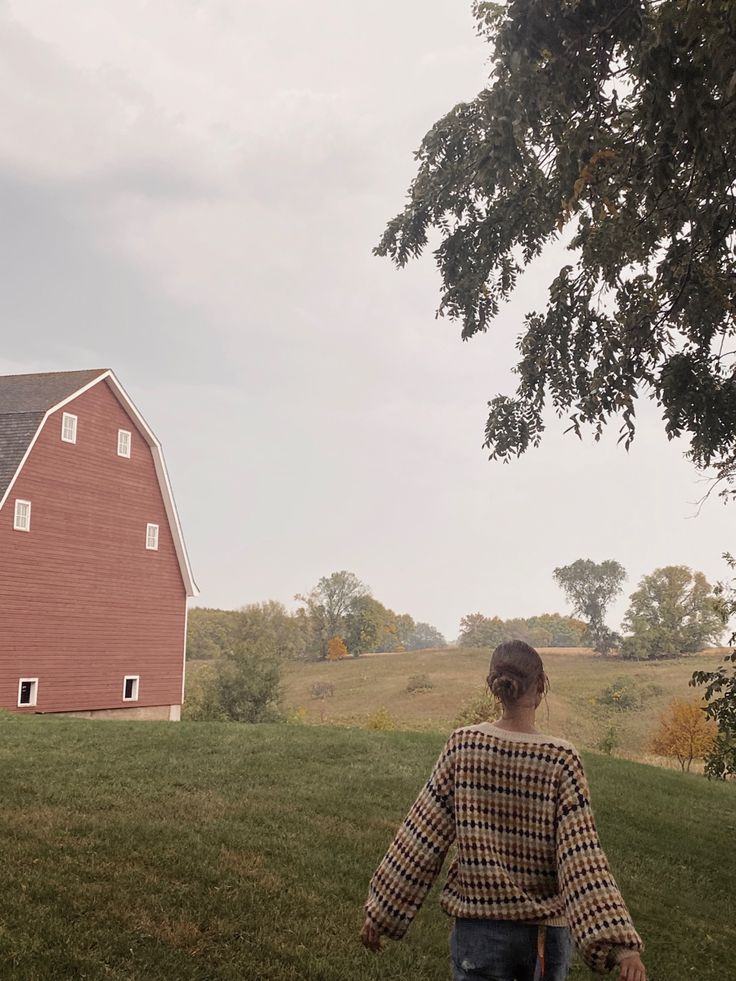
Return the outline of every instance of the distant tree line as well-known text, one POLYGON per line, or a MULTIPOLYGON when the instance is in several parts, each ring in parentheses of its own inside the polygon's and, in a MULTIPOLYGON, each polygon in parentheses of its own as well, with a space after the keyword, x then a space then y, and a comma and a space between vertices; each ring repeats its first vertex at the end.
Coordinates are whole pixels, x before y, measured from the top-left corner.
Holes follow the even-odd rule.
POLYGON ((572 564, 554 569, 553 576, 564 592, 572 609, 572 616, 550 614, 524 619, 503 620, 496 616, 487 617, 479 613, 466 616, 461 621, 460 645, 493 648, 506 639, 521 639, 537 647, 587 646, 605 655, 617 650, 623 658, 635 660, 670 658, 699 651, 720 641, 730 614, 722 596, 722 588, 712 586, 703 574, 680 565, 662 567, 643 577, 630 597, 623 623, 623 636, 606 625, 606 615, 611 602, 622 592, 626 574, 624 567, 613 559, 598 563, 588 559, 578 559, 572 564))
POLYGON ((441 632, 427 622, 415 621, 408 613, 398 614, 373 597, 368 587, 353 573, 343 570, 320 579, 312 589, 295 597, 301 605, 292 613, 281 603, 273 600, 249 605, 237 610, 194 608, 189 613, 187 644, 187 659, 208 660, 231 656, 235 649, 242 646, 282 660, 327 658, 331 641, 339 639, 350 657, 370 652, 388 652, 447 647, 446 641, 441 632))
POLYGON ((574 647, 581 646, 589 626, 580 620, 555 613, 525 618, 515 618, 504 620, 496 616, 487 617, 478 612, 461 618, 459 644, 465 647, 483 647, 494 648, 505 640, 520 639, 535 647, 574 647))

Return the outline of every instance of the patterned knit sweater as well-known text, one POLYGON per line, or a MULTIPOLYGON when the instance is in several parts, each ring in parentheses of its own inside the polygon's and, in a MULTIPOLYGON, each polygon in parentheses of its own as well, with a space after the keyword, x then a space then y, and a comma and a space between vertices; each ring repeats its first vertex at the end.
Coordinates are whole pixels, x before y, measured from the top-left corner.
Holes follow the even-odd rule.
POLYGON ((569 926, 576 945, 588 967, 600 974, 612 969, 621 956, 643 949, 597 836, 583 764, 574 746, 563 740, 539 734, 511 732, 488 723, 457 729, 449 739, 433 771, 371 880, 365 913, 379 933, 398 940, 404 935, 440 870, 450 845, 456 840, 456 851, 439 901, 445 913, 455 917, 501 919, 569 926))

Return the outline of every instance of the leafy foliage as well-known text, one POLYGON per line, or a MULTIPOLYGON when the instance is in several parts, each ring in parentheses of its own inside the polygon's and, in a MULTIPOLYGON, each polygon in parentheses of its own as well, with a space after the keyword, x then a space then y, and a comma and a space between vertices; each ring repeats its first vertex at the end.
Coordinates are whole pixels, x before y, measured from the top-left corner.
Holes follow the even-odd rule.
POLYGON ((326 657, 329 641, 336 636, 346 636, 346 622, 353 608, 362 600, 371 596, 368 587, 353 573, 346 570, 342 570, 320 579, 315 587, 307 595, 298 594, 295 598, 304 604, 303 618, 310 623, 314 648, 319 657, 326 657))
POLYGON ((651 739, 651 752, 661 756, 677 758, 682 770, 689 772, 694 759, 701 759, 712 753, 717 737, 717 726, 707 719, 698 703, 675 700, 660 718, 658 728, 651 739))
POLYGON ((622 677, 613 680, 601 693, 597 700, 599 704, 610 707, 618 711, 623 712, 639 708, 642 704, 646 695, 652 693, 642 691, 635 679, 628 677, 622 677))
POLYGON ((486 685, 473 693, 464 704, 456 721, 457 726, 472 725, 497 719, 502 713, 501 703, 492 695, 486 685))
POLYGON ((349 652, 342 638, 338 636, 334 636, 328 643, 327 656, 328 661, 336 661, 346 658, 350 656, 349 652))
POLYGON ((391 731, 397 729, 397 724, 395 719, 387 709, 381 707, 368 717, 365 723, 365 728, 371 731, 391 731))
POLYGON ((375 252, 402 266, 425 250, 432 228, 442 239, 434 252, 442 281, 439 312, 461 323, 463 340, 487 330, 518 283, 520 274, 545 248, 563 236, 572 255, 550 284, 546 311, 528 313, 518 344, 518 388, 512 397, 498 396, 491 400, 485 442, 492 458, 506 459, 540 443, 547 403, 579 434, 589 424, 598 438, 605 424, 618 415, 626 445, 635 437, 635 402, 642 392, 660 405, 668 436, 688 435, 693 459, 702 465, 733 460, 736 443, 736 380, 731 340, 736 332, 735 244, 736 222, 736 6, 729 0, 583 0, 553 4, 545 0, 517 0, 504 4, 474 0, 477 29, 491 44, 491 80, 473 101, 457 105, 428 131, 416 156, 419 164, 404 210, 390 222, 375 252))
POLYGON ((240 644, 231 654, 216 661, 203 678, 198 692, 191 705, 186 705, 186 718, 196 721, 228 721, 258 723, 282 721, 283 717, 280 705, 282 695, 280 662, 274 658, 240 644))
POLYGON ((269 656, 287 659, 304 657, 308 644, 308 625, 298 617, 289 613, 281 602, 270 600, 248 605, 239 610, 222 610, 203 608, 194 608, 189 611, 187 637, 187 659, 209 659, 229 656, 240 643, 269 656))
POLYGON ((713 643, 718 643, 723 632, 724 624, 714 591, 702 573, 694 572, 685 566, 666 566, 642 578, 638 589, 630 596, 630 605, 623 623, 624 629, 632 634, 624 640, 621 653, 624 658, 638 659, 667 657, 696 652, 713 643))
POLYGON ((407 679, 406 690, 409 693, 413 693, 429 691, 434 688, 434 684, 428 674, 422 673, 423 674, 413 675, 407 679))
POLYGON ((565 593, 573 609, 573 613, 582 617, 588 622, 587 639, 600 653, 607 653, 618 645, 620 638, 605 625, 605 613, 612 600, 622 592, 622 585, 626 577, 626 570, 616 561, 611 559, 597 564, 589 559, 579 559, 570 565, 556 568, 553 573, 555 580, 565 593))
POLYGON ((207 660, 222 656, 232 648, 236 642, 238 611, 194 607, 188 613, 186 654, 187 660, 207 660))
POLYGON ((446 639, 440 631, 428 623, 422 622, 416 622, 405 646, 407 650, 417 650, 445 648, 447 645, 446 639))
MULTIPOLYGON (((710 777, 723 778, 736 775, 736 650, 726 655, 722 665, 714 671, 697 671, 693 673, 690 686, 705 686, 704 697, 706 704, 705 715, 715 722, 718 728, 718 735, 714 746, 706 759, 705 773, 710 777)), ((724 624, 729 622, 736 612, 736 579, 728 583, 719 583, 715 590, 719 610, 724 624)), ((731 570, 736 569, 736 561, 728 552, 723 556, 731 570)), ((736 643, 736 632, 729 638, 732 646, 736 643)))
POLYGON ((518 618, 503 620, 498 617, 486 617, 482 614, 477 613, 464 616, 460 624, 461 631, 459 642, 461 646, 494 648, 503 641, 514 639, 520 639, 536 647, 571 647, 580 646, 588 626, 580 620, 558 614, 545 614, 524 619, 518 618))

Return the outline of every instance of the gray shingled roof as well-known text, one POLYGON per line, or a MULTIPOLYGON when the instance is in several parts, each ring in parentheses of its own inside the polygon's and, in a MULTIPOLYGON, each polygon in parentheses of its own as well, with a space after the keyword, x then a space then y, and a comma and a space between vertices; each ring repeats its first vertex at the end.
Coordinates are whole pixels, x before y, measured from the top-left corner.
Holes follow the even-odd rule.
POLYGON ((0 376, 0 499, 1 501, 41 423, 46 411, 106 372, 107 368, 91 370, 0 376))

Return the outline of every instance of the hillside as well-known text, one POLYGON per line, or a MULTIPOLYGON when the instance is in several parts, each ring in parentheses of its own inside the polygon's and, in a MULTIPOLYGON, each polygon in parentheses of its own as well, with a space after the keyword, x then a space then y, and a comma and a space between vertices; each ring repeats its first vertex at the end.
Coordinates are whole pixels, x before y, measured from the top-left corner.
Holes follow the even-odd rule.
MULTIPOLYGON (((488 668, 489 655, 486 650, 450 649, 442 651, 424 651, 330 662, 290 662, 285 665, 285 701, 292 710, 302 708, 306 721, 333 724, 362 724, 381 707, 387 710, 400 727, 442 731, 452 729, 466 701, 483 687, 488 668), (411 694, 406 690, 409 677, 426 674, 434 685, 430 691, 411 694), (334 694, 323 699, 311 696, 314 683, 328 683, 334 686, 334 694)), ((617 732, 616 752, 636 758, 647 759, 647 743, 658 716, 673 698, 696 699, 697 692, 687 686, 693 671, 722 663, 719 654, 651 662, 635 662, 597 657, 588 652, 547 650, 542 652, 551 687, 546 706, 543 702, 537 720, 540 728, 565 737, 586 748, 595 749, 602 738, 613 727, 617 732), (624 712, 597 702, 604 689, 620 678, 631 679, 631 688, 641 700, 641 706, 624 712)))
MULTIPOLYGON (((377 733, 325 727, 100 722, 0 715, 0 771, 4 775, 0 819, 0 976, 21 981, 71 978, 161 981, 256 981, 447 981, 447 921, 431 897, 405 941, 374 959, 356 941, 368 878, 441 748, 441 736, 418 733, 377 733)), ((599 827, 617 876, 645 940, 651 981, 723 981, 736 941, 731 902, 736 891, 736 868, 731 860, 736 823, 736 786, 593 755, 586 757, 599 827)), ((578 967, 572 979, 590 977, 578 967)))

